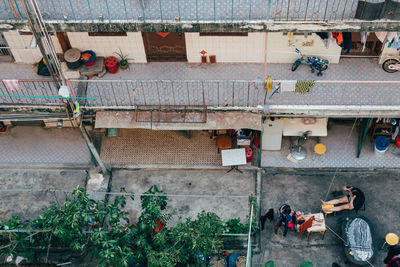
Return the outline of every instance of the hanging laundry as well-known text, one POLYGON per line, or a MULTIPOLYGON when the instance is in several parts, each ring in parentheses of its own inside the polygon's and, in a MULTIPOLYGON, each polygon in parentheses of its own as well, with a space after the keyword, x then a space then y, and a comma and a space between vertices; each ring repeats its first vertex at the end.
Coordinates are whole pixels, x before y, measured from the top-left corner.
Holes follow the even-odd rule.
POLYGON ((363 45, 362 52, 364 52, 366 46, 367 40, 369 33, 370 32, 362 32, 360 33, 361 37, 361 44, 363 45))
POLYGON ((296 93, 305 94, 309 92, 311 88, 315 85, 315 81, 313 80, 299 80, 296 82, 295 91, 296 93))
POLYGON ((385 43, 386 37, 388 33, 386 32, 375 32, 376 37, 383 43, 385 43))
POLYGON ((343 43, 343 36, 342 32, 332 32, 332 35, 335 40, 336 38, 336 43, 339 45, 343 43))
POLYGON ((343 47, 347 54, 348 53, 349 53, 351 48, 352 38, 352 33, 350 32, 344 32, 342 33, 343 37, 343 41, 341 46, 343 47))
POLYGON ((328 39, 328 33, 326 32, 316 32, 317 35, 323 40, 328 39))
POLYGON ((10 91, 15 91, 20 90, 22 89, 20 85, 18 80, 3 80, 3 82, 6 88, 10 91))
POLYGON ((288 32, 287 35, 288 39, 291 40, 294 38, 294 33, 292 32, 288 32))
POLYGON ((330 44, 330 40, 329 38, 331 33, 325 32, 316 32, 316 33, 321 39, 327 49, 328 49, 330 44))
POLYGON ((296 80, 283 80, 285 81, 281 81, 281 92, 294 92, 296 88, 296 80))
POLYGON ((388 46, 389 47, 395 49, 399 49, 400 47, 400 42, 399 38, 400 40, 399 35, 400 35, 398 32, 391 41, 388 46))

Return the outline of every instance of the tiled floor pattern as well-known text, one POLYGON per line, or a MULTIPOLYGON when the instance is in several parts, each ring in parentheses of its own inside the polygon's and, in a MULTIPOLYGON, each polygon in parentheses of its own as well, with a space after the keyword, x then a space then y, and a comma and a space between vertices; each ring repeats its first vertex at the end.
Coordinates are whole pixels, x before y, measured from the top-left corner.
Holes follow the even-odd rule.
MULTIPOLYGON (((120 71, 115 74, 107 74, 101 79, 112 80, 132 80, 123 82, 119 81, 111 82, 89 83, 87 97, 95 98, 88 100, 88 106, 115 106, 152 105, 201 105, 205 104, 209 106, 252 106, 263 105, 265 91, 263 87, 264 64, 219 64, 211 65, 189 64, 180 62, 166 63, 133 64, 128 71, 120 71)), ((306 95, 290 92, 284 92, 267 98, 267 104, 322 105, 400 105, 400 96, 399 83, 379 83, 379 81, 399 81, 399 73, 385 73, 375 60, 367 59, 341 59, 340 64, 332 64, 322 77, 318 77, 305 66, 300 66, 296 72, 291 72, 291 64, 267 64, 267 74, 275 80, 317 80, 315 86, 306 95), (371 81, 374 83, 348 83, 344 81, 371 81), (338 81, 327 83, 322 81, 338 81)), ((34 73, 31 65, 9 64, 3 62, 0 66, 0 79, 27 78, 34 79, 38 76, 34 73)), ((27 95, 52 95, 55 91, 45 85, 32 86, 27 82, 19 93, 27 95)), ((48 99, 35 99, 29 98, 29 101, 43 102, 48 99)), ((0 100, 8 103, 12 100, 4 97, 0 100)), ((24 104, 28 99, 16 99, 24 104)), ((72 85, 76 92, 77 83, 72 82, 72 85)), ((0 86, 1 91, 6 90, 0 86)))
POLYGON ((333 168, 337 167, 350 168, 400 168, 400 157, 392 153, 394 147, 391 145, 384 155, 375 155, 374 151, 374 147, 368 136, 365 141, 359 158, 356 158, 358 141, 358 126, 355 127, 349 140, 348 137, 351 131, 352 125, 348 126, 334 125, 328 130, 328 137, 321 137, 321 142, 326 145, 327 149, 326 155, 320 156, 312 153, 315 140, 310 140, 304 145, 308 153, 307 158, 297 163, 293 163, 287 159, 290 145, 289 138, 285 137, 282 143, 282 149, 279 151, 262 151, 262 167, 276 167, 299 168, 333 168))
POLYGON ((218 152, 214 141, 209 138, 209 133, 202 131, 192 131, 189 139, 171 131, 156 131, 140 129, 119 129, 119 133, 117 137, 107 137, 102 140, 101 157, 105 163, 128 164, 164 164, 187 165, 221 165, 221 156, 218 152))
POLYGON ((64 128, 60 129, 56 128, 28 127, 22 125, 17 127, 9 127, 5 133, 0 133, 0 164, 48 164, 66 164, 87 165, 91 163, 91 157, 87 146, 79 130, 68 128, 64 128))
MULTIPOLYGON (((38 0, 38 5, 44 19, 66 20, 110 20, 159 21, 174 21, 176 17, 180 17, 180 21, 230 21, 269 20, 307 20, 328 19, 337 20, 354 18, 357 5, 357 0, 326 1, 324 0, 312 0, 308 1, 298 0, 273 0, 269 3, 265 0, 184 0, 102 0, 38 0)), ((12 7, 7 0, 0 0, 0 19, 15 19, 12 7)), ((14 0, 15 6, 17 12, 23 17, 25 16, 22 0, 14 0)))

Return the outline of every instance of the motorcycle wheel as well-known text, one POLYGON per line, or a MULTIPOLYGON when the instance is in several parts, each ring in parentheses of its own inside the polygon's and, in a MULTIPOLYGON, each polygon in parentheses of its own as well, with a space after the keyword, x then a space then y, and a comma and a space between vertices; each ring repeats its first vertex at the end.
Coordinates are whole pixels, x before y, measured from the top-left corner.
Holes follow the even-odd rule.
POLYGON ((328 69, 328 65, 322 65, 321 67, 321 71, 326 71, 324 70, 328 69))
POLYGON ((398 60, 394 59, 388 59, 384 61, 382 65, 383 70, 389 73, 393 73, 399 71, 397 70, 388 68, 392 65, 400 64, 400 62, 398 60))
POLYGON ((299 63, 298 65, 295 61, 295 64, 294 62, 291 68, 292 71, 297 71, 295 70, 299 67, 299 63))

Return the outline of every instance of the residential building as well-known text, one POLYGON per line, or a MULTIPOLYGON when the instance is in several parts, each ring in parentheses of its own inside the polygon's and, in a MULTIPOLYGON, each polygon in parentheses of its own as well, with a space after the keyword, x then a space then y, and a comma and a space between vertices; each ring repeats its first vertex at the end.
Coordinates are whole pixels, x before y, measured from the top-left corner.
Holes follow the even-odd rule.
MULTIPOLYGON (((66 114, 73 116, 72 104, 90 129, 140 129, 186 131, 212 131, 249 129, 260 132, 261 145, 267 158, 271 157, 268 150, 282 150, 282 136, 295 136, 310 129, 313 136, 328 136, 328 118, 398 118, 400 113, 399 77, 397 73, 386 73, 380 65, 389 57, 400 55, 397 49, 400 26, 400 1, 347 1, 300 0, 292 1, 265 0, 224 1, 192 0, 188 1, 170 0, 66 0, 37 1, 13 0, 1 2, 0 25, 2 49, 0 59, 1 77, 2 81, 0 103, 3 110, 2 119, 5 124, 16 123, 15 116, 22 113, 41 114, 40 123, 54 127, 62 119, 64 128, 71 124, 66 114), (129 69, 94 77, 91 73, 88 80, 77 70, 71 70, 61 61, 62 73, 66 77, 65 85, 70 89, 69 98, 58 98, 60 87, 52 79, 38 76, 34 64, 41 60, 44 52, 32 44, 32 37, 44 36, 42 32, 32 36, 32 27, 26 20, 26 8, 34 18, 43 21, 50 35, 51 44, 60 59, 68 49, 75 48, 81 51, 92 50, 101 59, 121 53, 129 59, 129 69), (292 72, 292 65, 300 56, 295 49, 307 56, 316 56, 329 60, 329 68, 319 76, 304 65, 292 72), (296 89, 296 81, 311 81, 304 91, 296 89), (345 40, 330 39, 331 32, 346 34, 345 40), (337 44, 345 41, 345 49, 337 44), (306 122, 305 118, 314 118, 306 122)), ((247 137, 247 131, 240 132, 247 137)))

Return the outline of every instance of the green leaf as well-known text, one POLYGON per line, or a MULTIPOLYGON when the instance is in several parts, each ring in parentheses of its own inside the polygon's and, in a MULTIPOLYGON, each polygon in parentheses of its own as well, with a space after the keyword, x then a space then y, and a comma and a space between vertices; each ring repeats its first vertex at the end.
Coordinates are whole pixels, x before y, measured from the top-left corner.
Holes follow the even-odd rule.
POLYGON ((270 261, 266 262, 264 267, 274 267, 274 263, 271 259, 270 261))

